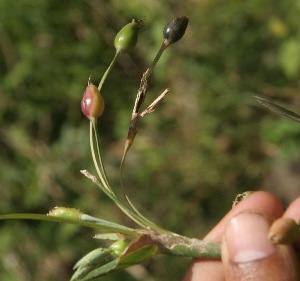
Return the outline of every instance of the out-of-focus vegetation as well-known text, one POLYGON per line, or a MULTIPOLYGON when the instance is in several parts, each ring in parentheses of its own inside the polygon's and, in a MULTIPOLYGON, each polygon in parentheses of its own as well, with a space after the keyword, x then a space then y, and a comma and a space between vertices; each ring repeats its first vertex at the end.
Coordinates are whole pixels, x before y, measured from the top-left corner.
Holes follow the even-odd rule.
MULTIPOLYGON (((155 113, 142 119, 137 137, 128 157, 124 173, 128 194, 144 213, 164 227, 188 236, 202 237, 216 221, 230 209, 232 201, 237 193, 248 190, 269 189, 287 202, 299 194, 300 183, 299 125, 264 109, 255 102, 251 95, 261 95, 286 104, 289 108, 300 111, 300 40, 299 1, 276 1, 268 0, 236 1, 232 0, 142 1, 99 1, 93 0, 53 1, 31 0, 7 1, 0 1, 0 153, 1 213, 24 212, 45 213, 54 206, 74 207, 92 215, 134 226, 93 184, 78 172, 83 168, 94 171, 89 150, 88 129, 89 123, 80 112, 80 100, 89 76, 96 85, 114 55, 113 40, 116 32, 133 18, 145 18, 145 25, 136 48, 130 55, 123 54, 103 88, 106 109, 100 123, 103 153, 108 174, 114 184, 118 186, 118 171, 133 104, 141 75, 161 45, 163 27, 172 18, 183 15, 190 17, 190 24, 184 38, 166 51, 155 71, 146 102, 150 102, 168 86, 172 91, 155 113)), ((72 266, 80 257, 101 244, 92 238, 93 231, 68 225, 39 222, 9 221, 0 223, 0 279, 4 281, 23 280, 68 280, 72 273, 72 266)), ((102 280, 180 280, 189 260, 163 257, 144 264, 147 274, 139 277, 140 268, 129 273, 114 274, 102 280)))

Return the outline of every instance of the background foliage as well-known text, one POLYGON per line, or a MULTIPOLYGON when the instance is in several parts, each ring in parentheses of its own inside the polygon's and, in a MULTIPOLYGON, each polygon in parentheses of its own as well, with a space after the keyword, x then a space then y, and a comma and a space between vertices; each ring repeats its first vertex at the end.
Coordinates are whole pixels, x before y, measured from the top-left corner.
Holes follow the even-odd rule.
MULTIPOLYGON (((255 102, 251 95, 262 95, 280 102, 299 112, 300 36, 299 1, 276 1, 270 0, 236 1, 232 0, 142 1, 98 1, 94 0, 54 1, 30 0, 9 1, 1 0, 0 5, 0 154, 1 213, 22 212, 34 212, 45 213, 54 206, 76 207, 89 214, 134 226, 78 171, 84 167, 92 171, 88 140, 88 122, 80 113, 80 100, 89 76, 97 84, 114 54, 113 40, 117 31, 133 18, 145 18, 145 24, 135 52, 122 55, 103 89, 106 111, 100 122, 102 142, 108 173, 114 183, 118 185, 118 168, 132 108, 141 75, 153 58, 162 41, 162 29, 169 19, 186 14, 191 20, 185 37, 169 49, 158 64, 146 103, 151 101, 167 87, 171 88, 171 93, 155 113, 143 119, 134 145, 128 156, 125 177, 128 192, 141 209, 159 224, 174 231, 188 236, 201 237, 229 210, 235 194, 247 190, 267 189, 275 193, 286 203, 299 195, 299 169, 300 165, 299 144, 300 130, 299 125, 267 111, 255 102)), ((0 279, 5 281, 20 280, 68 280, 72 273, 72 266, 83 255, 101 243, 92 239, 93 231, 68 225, 21 221, 8 221, 0 224, 0 279)), ((102 280, 149 280, 179 280, 186 268, 189 260, 159 257, 130 271, 106 277, 102 280)))

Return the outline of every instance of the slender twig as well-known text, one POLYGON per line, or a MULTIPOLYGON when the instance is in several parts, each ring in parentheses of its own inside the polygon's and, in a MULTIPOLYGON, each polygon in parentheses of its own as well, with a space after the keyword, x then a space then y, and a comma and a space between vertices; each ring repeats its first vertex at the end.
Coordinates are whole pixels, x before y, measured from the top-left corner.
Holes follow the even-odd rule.
POLYGON ((13 214, 0 215, 0 220, 16 219, 20 219, 37 220, 42 221, 63 222, 68 223, 75 224, 79 226, 83 226, 100 229, 111 231, 118 233, 129 234, 138 236, 137 231, 131 228, 121 225, 108 221, 93 217, 86 214, 81 214, 78 219, 74 219, 66 217, 58 217, 41 214, 29 213, 17 213, 13 214))
POLYGON ((99 142, 97 134, 95 132, 96 123, 96 119, 92 119, 90 122, 90 143, 92 158, 98 175, 102 184, 107 190, 109 192, 113 195, 115 195, 114 194, 111 188, 109 187, 105 172, 103 167, 102 158, 100 152, 99 142), (95 154, 94 143, 94 142, 93 131, 95 136, 96 142, 96 146, 98 157, 98 161, 95 154), (99 164, 98 162, 99 160, 99 164), (100 164, 100 168, 99 166, 100 164))
POLYGON ((116 50, 115 56, 114 57, 109 66, 102 77, 100 82, 98 86, 98 89, 100 93, 102 88, 102 87, 106 79, 112 68, 116 62, 119 55, 121 53, 120 50, 116 50))
POLYGON ((157 53, 154 59, 149 67, 143 74, 137 94, 134 105, 133 109, 129 126, 127 138, 125 143, 125 147, 122 160, 121 163, 123 163, 128 151, 130 148, 134 140, 135 136, 137 132, 137 125, 140 118, 141 109, 147 94, 148 88, 148 79, 152 73, 156 65, 164 51, 169 45, 164 41, 157 53))
POLYGON ((164 40, 160 48, 155 57, 150 66, 147 70, 146 73, 146 77, 149 77, 151 74, 154 68, 159 60, 161 56, 165 50, 170 44, 169 44, 164 40))
POLYGON ((155 110, 157 106, 169 92, 170 91, 169 89, 165 89, 163 93, 148 106, 143 112, 139 114, 140 117, 144 117, 147 114, 151 113, 155 110))
POLYGON ((164 234, 165 233, 171 234, 172 233, 168 231, 163 229, 151 221, 141 214, 135 206, 127 195, 125 191, 125 189, 123 183, 123 169, 124 165, 121 165, 120 168, 120 183, 123 193, 125 197, 125 198, 130 206, 134 212, 138 215, 151 226, 152 229, 154 229, 154 228, 163 230, 164 234))
POLYGON ((111 200, 130 218, 135 222, 142 227, 146 229, 149 229, 170 235, 176 235, 176 234, 164 229, 147 219, 143 216, 140 215, 140 213, 136 213, 135 210, 132 210, 128 207, 122 202, 121 203, 120 199, 110 192, 111 188, 110 186, 103 186, 102 182, 99 182, 95 176, 94 176, 86 170, 81 170, 81 173, 94 182, 111 200))

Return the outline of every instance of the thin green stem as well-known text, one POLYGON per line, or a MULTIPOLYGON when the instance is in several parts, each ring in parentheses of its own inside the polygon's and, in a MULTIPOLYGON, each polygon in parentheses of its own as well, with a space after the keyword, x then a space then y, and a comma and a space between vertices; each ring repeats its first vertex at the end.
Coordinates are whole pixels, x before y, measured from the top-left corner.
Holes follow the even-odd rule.
POLYGON ((102 159, 100 152, 99 142, 98 137, 95 132, 94 128, 95 128, 96 119, 92 119, 90 122, 90 143, 92 158, 98 175, 103 186, 104 187, 108 190, 107 191, 114 195, 113 191, 110 188, 108 184, 107 180, 103 166, 102 159), (95 153, 94 144, 94 142, 93 131, 95 136, 96 141, 96 145, 98 156, 98 160, 97 160, 95 153), (99 163, 98 165, 98 161, 100 162, 99 163), (100 167, 99 169, 99 165, 100 164, 100 167))
MULTIPOLYGON (((125 192, 122 179, 122 165, 121 166, 121 187, 123 191, 125 197, 130 207, 130 208, 123 204, 113 191, 109 184, 104 167, 101 154, 99 136, 98 128, 96 119, 92 119, 90 126, 90 143, 92 156, 95 167, 100 180, 101 181, 96 183, 106 194, 110 198, 116 203, 123 212, 141 226, 147 229, 151 229, 157 231, 171 235, 173 235, 173 233, 162 228, 158 226, 149 220, 145 217, 137 210, 128 197, 125 192), (97 158, 95 154, 94 139, 96 143, 97 158)), ((99 83, 98 90, 101 91, 103 85, 112 68, 116 62, 120 53, 117 49, 114 57, 99 83)), ((146 78, 149 77, 153 69, 157 63, 163 52, 167 48, 167 44, 163 43, 156 56, 147 71, 146 78)), ((125 158, 125 154, 122 160, 122 164, 125 158)))
POLYGON ((102 77, 100 82, 98 86, 98 89, 100 93, 102 88, 102 87, 106 79, 112 68, 116 62, 119 55, 121 53, 120 50, 116 50, 115 56, 114 57, 109 66, 102 77))
POLYGON ((164 51, 169 45, 164 41, 161 46, 156 55, 154 59, 147 70, 145 72, 142 77, 136 98, 134 105, 130 123, 129 126, 128 134, 125 145, 123 156, 121 161, 121 165, 123 163, 130 148, 133 143, 135 136, 137 132, 137 126, 138 122, 141 117, 140 112, 146 96, 148 88, 148 79, 151 75, 156 65, 164 51))
MULTIPOLYGON (((100 179, 100 183, 96 180, 94 181, 109 198, 114 201, 123 212, 139 225, 147 229, 151 228, 151 229, 159 231, 158 227, 153 227, 153 225, 150 226, 149 223, 138 214, 135 213, 121 202, 119 198, 115 194, 110 186, 106 176, 105 171, 102 160, 99 143, 100 143, 99 138, 98 130, 96 128, 96 122, 93 118, 90 123, 90 143, 92 156, 95 168, 100 179), (96 146, 98 157, 98 161, 95 154, 94 141, 94 137, 96 141, 96 146), (93 135, 94 132, 94 136, 93 135)), ((166 233, 166 231, 163 232, 166 233)))
POLYGON ((114 201, 117 206, 129 217, 139 225, 144 228, 153 230, 172 235, 172 233, 156 225, 148 220, 142 216, 138 213, 134 207, 132 210, 122 203, 118 197, 115 194, 109 184, 107 179, 102 161, 99 144, 99 136, 96 129, 94 127, 96 122, 90 121, 90 143, 92 156, 95 167, 97 172, 100 179, 100 182, 96 179, 93 180, 96 185, 113 201, 114 201), (95 136, 96 142, 96 147, 98 155, 98 161, 95 154, 94 141, 93 142, 95 136), (93 138, 93 133, 95 134, 93 138), (99 165, 98 163, 99 160, 99 165))
POLYGON ((96 180, 93 180, 96 184, 111 200, 115 202, 122 211, 139 225, 143 227, 143 228, 147 228, 147 225, 146 225, 139 220, 132 211, 125 206, 117 197, 114 193, 108 182, 105 172, 104 168, 100 151, 99 142, 99 138, 96 128, 95 130, 96 124, 96 122, 93 118, 90 123, 90 144, 93 161, 98 175, 100 179, 100 182, 96 180), (95 136, 96 142, 96 146, 98 157, 98 161, 95 154, 94 142, 94 138, 95 136), (99 160, 99 165, 98 163, 99 160), (99 167, 100 164, 100 169, 99 167), (94 136, 93 135, 94 132, 94 136))
MULTIPOLYGON (((90 127, 90 136, 92 139, 93 141, 95 138, 98 159, 100 166, 101 176, 102 174, 103 179, 105 182, 107 187, 109 187, 109 183, 107 178, 105 169, 103 163, 100 146, 99 132, 97 123, 97 119, 94 119, 90 122, 92 123, 92 127, 90 127), (94 134, 94 139, 92 135, 92 134, 92 130, 94 134)), ((112 189, 109 190, 113 193, 112 189)), ((92 153, 94 153, 94 148, 93 151, 92 153)), ((94 147, 94 144, 93 145, 94 147)))
POLYGON ((125 158, 123 157, 121 162, 120 169, 120 184, 124 195, 128 203, 135 213, 141 217, 146 223, 147 221, 147 225, 149 225, 151 229, 164 233, 166 233, 172 235, 173 235, 173 233, 169 231, 162 228, 151 221, 141 214, 134 205, 126 194, 123 182, 123 172, 124 162, 125 158))
POLYGON ((106 230, 111 231, 118 233, 129 234, 138 236, 139 235, 134 229, 114 223, 93 217, 85 214, 81 214, 77 219, 73 219, 65 217, 57 217, 43 214, 25 213, 16 213, 14 214, 10 214, 0 215, 0 220, 19 219, 37 220, 42 221, 63 222, 68 223, 94 228, 106 230))
POLYGON ((139 225, 144 228, 148 229, 149 227, 144 223, 143 222, 137 214, 136 214, 119 200, 114 194, 110 193, 108 187, 104 187, 98 180, 93 180, 94 183, 118 206, 126 215, 139 225))
MULTIPOLYGON (((151 221, 141 214, 134 205, 126 194, 123 182, 123 168, 127 153, 133 141, 134 137, 131 139, 127 139, 120 166, 120 184, 125 198, 127 202, 131 208, 143 221, 148 226, 152 229, 157 231, 171 235, 177 235, 162 228, 151 221)), ((134 113, 138 114, 144 101, 146 95, 147 89, 147 80, 152 73, 154 68, 159 60, 164 51, 169 45, 164 41, 157 53, 149 68, 145 72, 141 82, 134 108, 134 113)), ((135 127, 137 124, 135 122, 135 127)))
POLYGON ((153 70, 160 58, 164 51, 169 45, 166 45, 165 42, 163 42, 160 48, 151 64, 149 68, 147 69, 146 74, 146 78, 148 78, 151 74, 153 70))

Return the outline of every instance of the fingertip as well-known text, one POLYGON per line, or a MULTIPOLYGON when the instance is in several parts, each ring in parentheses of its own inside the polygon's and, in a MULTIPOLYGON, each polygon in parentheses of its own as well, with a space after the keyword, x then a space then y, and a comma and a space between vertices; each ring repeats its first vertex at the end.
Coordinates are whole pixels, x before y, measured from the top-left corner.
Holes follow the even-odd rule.
MULTIPOLYGON (((283 215, 283 217, 287 217, 292 219, 296 221, 298 224, 299 226, 300 220, 300 196, 294 200, 289 206, 283 215)), ((296 248, 296 249, 300 250, 300 238, 299 236, 297 240, 294 244, 296 248)))
POLYGON ((229 221, 226 227, 222 243, 222 259, 226 280, 259 280, 270 281, 278 280, 293 281, 300 280, 300 270, 299 262, 294 251, 290 245, 286 246, 279 246, 269 243, 267 239, 267 235, 269 227, 272 222, 272 218, 268 214, 260 212, 256 210, 250 210, 240 213, 229 221))
POLYGON ((221 243, 222 239, 222 236, 225 229, 226 225, 234 216, 243 211, 247 209, 256 209, 267 214, 272 217, 277 218, 281 216, 283 212, 282 204, 277 197, 270 193, 265 191, 257 191, 252 193, 241 201, 227 213, 219 223, 205 236, 204 240, 211 242, 221 243))
POLYGON ((271 193, 266 191, 257 191, 253 193, 252 193, 247 197, 239 204, 236 206, 244 209, 249 209, 247 208, 255 209, 253 208, 258 209, 276 218, 281 216, 283 212, 283 208, 281 203, 279 199, 271 193))
POLYGON ((221 262, 222 261, 214 260, 200 260, 194 259, 187 271, 183 281, 207 281, 205 280, 223 281, 224 279, 224 273, 223 266, 221 262))
POLYGON ((300 221, 300 196, 294 200, 289 206, 283 215, 283 217, 289 217, 295 220, 296 221, 300 221))
POLYGON ((261 259, 269 256, 273 254, 276 250, 276 246, 268 242, 267 237, 268 232, 270 226, 272 222, 272 218, 264 213, 259 212, 255 210, 249 210, 240 213, 231 219, 227 225, 225 231, 223 238, 223 243, 226 247, 226 252, 230 261, 232 262, 239 263, 249 262, 261 259))

